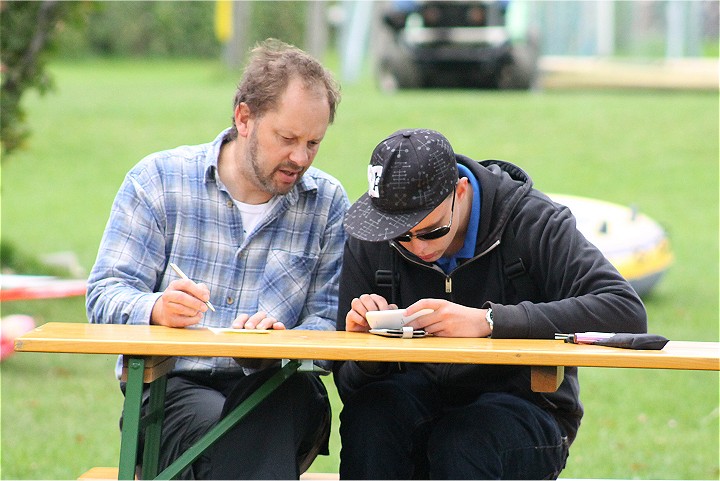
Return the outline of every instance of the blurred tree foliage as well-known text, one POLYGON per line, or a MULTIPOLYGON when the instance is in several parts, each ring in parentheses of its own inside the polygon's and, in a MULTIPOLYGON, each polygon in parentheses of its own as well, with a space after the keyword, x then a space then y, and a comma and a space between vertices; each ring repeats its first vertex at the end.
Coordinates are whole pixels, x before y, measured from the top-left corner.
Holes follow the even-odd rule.
POLYGON ((2 64, 2 83, 0 87, 0 137, 2 148, 2 158, 4 162, 7 155, 20 146, 29 134, 25 121, 25 114, 20 103, 23 93, 28 89, 37 89, 42 95, 52 87, 52 78, 46 71, 46 64, 48 57, 57 47, 58 33, 73 22, 79 22, 82 10, 87 4, 83 2, 39 1, 1 1, 0 6, 0 48, 2 64))
POLYGON ((122 2, 94 2, 95 8, 87 16, 83 25, 66 33, 62 40, 62 52, 65 57, 80 57, 88 55, 134 57, 162 56, 177 57, 211 57, 220 54, 221 47, 214 35, 214 2, 200 1, 184 1, 180 2, 160 1, 124 1, 122 2))
POLYGON ((302 48, 305 42, 305 19, 307 7, 307 1, 260 1, 251 3, 251 16, 249 38, 251 45, 268 37, 274 37, 302 48))
MULTIPOLYGON (((215 1, 132 1, 112 2, 84 0, 80 1, 0 1, 0 51, 2 56, 0 108, 0 135, 3 163, 7 158, 9 153, 18 148, 29 135, 21 102, 22 95, 29 89, 37 89, 42 95, 53 87, 52 76, 45 70, 49 57, 80 58, 88 56, 153 57, 195 57, 212 58, 219 57, 223 47, 214 34, 215 1)), ((249 45, 271 36, 299 46, 303 46, 306 3, 302 1, 250 1, 247 38, 249 45)), ((3 268, 12 268, 21 272, 39 272, 44 269, 38 261, 17 251, 15 247, 0 240, 0 258, 3 268)))
MULTIPOLYGON (((216 2, 206 1, 125 1, 121 2, 93 2, 97 6, 88 15, 83 26, 63 33, 62 52, 65 57, 80 57, 88 55, 132 57, 163 57, 216 58, 220 56, 223 46, 217 39, 214 30, 214 19, 216 2)), ((302 47, 305 27, 305 1, 250 1, 247 38, 252 46, 256 41, 272 36, 302 47)))
MULTIPOLYGON (((134 1, 112 2, 78 1, 0 1, 2 68, 2 114, 0 118, 3 159, 29 136, 20 102, 24 90, 34 88, 43 94, 52 87, 52 79, 45 69, 47 58, 52 54, 68 58, 77 58, 90 55, 132 57, 219 57, 223 47, 214 34, 214 19, 216 2, 204 1, 134 1)), ((307 3, 303 1, 250 1, 250 16, 246 37, 249 46, 267 37, 275 37, 302 47, 305 35, 305 16, 307 3)))

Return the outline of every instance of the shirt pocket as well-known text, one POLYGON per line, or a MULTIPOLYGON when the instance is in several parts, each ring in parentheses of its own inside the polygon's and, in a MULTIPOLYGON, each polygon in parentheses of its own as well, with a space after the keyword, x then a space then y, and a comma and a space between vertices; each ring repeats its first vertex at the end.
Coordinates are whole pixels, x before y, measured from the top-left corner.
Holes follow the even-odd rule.
POLYGON ((313 275, 319 256, 313 255, 298 254, 285 251, 271 251, 268 256, 262 279, 262 288, 259 298, 259 310, 267 312, 290 328, 294 327, 300 317, 310 287, 313 281, 313 275))

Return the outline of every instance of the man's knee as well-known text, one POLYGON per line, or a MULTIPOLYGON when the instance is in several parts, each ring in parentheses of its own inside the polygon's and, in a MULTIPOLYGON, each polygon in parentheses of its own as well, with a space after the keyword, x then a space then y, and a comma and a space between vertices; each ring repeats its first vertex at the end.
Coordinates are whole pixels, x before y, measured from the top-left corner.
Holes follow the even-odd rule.
POLYGON ((406 386, 391 379, 388 379, 369 383, 356 390, 352 395, 347 397, 344 402, 345 409, 350 410, 357 411, 369 414, 373 413, 382 414, 387 413, 400 414, 414 409, 418 402, 418 396, 411 392, 406 386))
POLYGON ((506 396, 491 396, 486 400, 449 412, 435 423, 429 440, 428 449, 432 475, 436 477, 464 479, 497 478, 519 479, 556 477, 564 465, 567 449, 566 439, 552 417, 527 401, 506 396))
POLYGON ((377 381, 366 385, 359 389, 345 400, 340 417, 342 426, 357 428, 363 430, 371 430, 375 428, 388 427, 388 423, 393 424, 399 423, 403 424, 412 423, 416 417, 412 413, 414 409, 411 397, 394 383, 383 381, 377 381))
POLYGON ((168 381, 163 429, 167 437, 177 435, 186 440, 185 442, 192 442, 203 435, 219 421, 225 400, 225 395, 215 390, 180 377, 170 377, 168 381))

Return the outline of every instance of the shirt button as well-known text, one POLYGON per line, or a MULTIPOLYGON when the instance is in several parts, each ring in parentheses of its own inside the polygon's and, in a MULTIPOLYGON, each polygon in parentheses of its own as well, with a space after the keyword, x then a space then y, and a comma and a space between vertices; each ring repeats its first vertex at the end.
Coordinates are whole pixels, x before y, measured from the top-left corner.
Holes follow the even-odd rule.
POLYGON ((226 300, 227 304, 233 304, 234 300, 233 298, 228 296, 226 300))
POLYGON ((226 203, 227 207, 231 208, 233 207, 233 203, 232 200, 228 200, 226 203))

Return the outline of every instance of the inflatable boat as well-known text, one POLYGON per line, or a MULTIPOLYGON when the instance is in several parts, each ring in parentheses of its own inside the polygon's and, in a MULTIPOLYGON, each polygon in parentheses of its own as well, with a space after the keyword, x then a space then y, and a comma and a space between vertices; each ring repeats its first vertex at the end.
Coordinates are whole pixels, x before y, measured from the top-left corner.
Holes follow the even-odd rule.
POLYGON ((596 199, 559 194, 549 194, 553 200, 568 207, 576 217, 578 230, 597 247, 629 282, 640 296, 646 296, 661 279, 673 262, 673 255, 671 251, 668 237, 665 231, 656 221, 632 208, 596 199))

